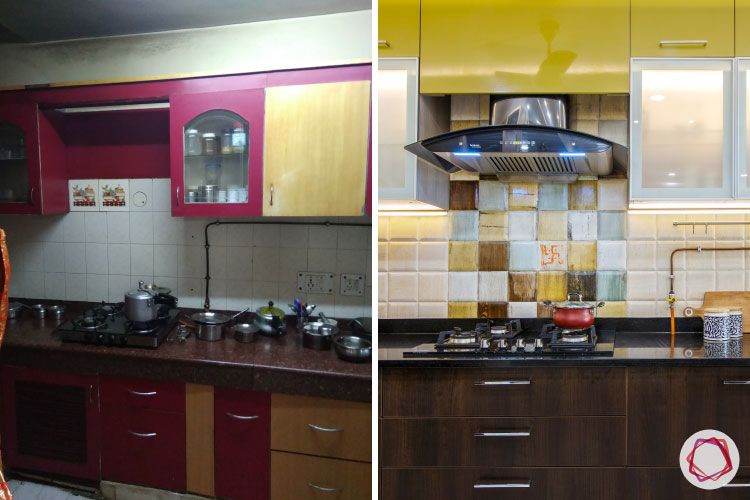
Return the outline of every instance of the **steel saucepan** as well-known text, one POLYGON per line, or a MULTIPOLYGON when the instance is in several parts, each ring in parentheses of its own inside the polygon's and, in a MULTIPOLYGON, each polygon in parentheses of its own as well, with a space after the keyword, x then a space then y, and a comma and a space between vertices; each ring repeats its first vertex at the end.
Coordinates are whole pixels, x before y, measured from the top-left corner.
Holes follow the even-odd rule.
POLYGON ((591 303, 582 301, 582 294, 577 292, 567 294, 567 301, 556 304, 546 300, 544 304, 553 308, 552 320, 556 327, 568 330, 580 330, 590 327, 595 322, 595 313, 597 308, 604 306, 605 302, 591 303), (577 301, 572 300, 573 296, 577 296, 577 301))
POLYGON ((195 324, 196 335, 200 340, 213 341, 221 340, 223 337, 224 326, 250 309, 247 308, 231 316, 226 314, 212 311, 204 311, 193 313, 190 317, 191 321, 195 324))
POLYGON ((349 335, 338 335, 333 339, 334 348, 339 358, 346 361, 361 363, 370 361, 372 354, 372 345, 370 341, 360 337, 349 335))
POLYGON ((259 328, 261 334, 267 336, 280 336, 286 333, 286 325, 285 314, 283 310, 277 307, 275 307, 273 301, 269 301, 267 306, 264 306, 256 309, 254 321, 255 325, 259 328))

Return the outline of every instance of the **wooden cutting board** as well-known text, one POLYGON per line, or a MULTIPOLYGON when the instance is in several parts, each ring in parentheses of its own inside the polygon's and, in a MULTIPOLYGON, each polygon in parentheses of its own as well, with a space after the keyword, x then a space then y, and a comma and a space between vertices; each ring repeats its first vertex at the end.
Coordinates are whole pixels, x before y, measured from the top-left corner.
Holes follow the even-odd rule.
POLYGON ((705 309, 716 308, 740 308, 743 312, 743 333, 750 333, 750 292, 742 291, 711 291, 705 292, 702 306, 695 308, 685 308, 684 313, 685 316, 698 316, 703 317, 705 309))

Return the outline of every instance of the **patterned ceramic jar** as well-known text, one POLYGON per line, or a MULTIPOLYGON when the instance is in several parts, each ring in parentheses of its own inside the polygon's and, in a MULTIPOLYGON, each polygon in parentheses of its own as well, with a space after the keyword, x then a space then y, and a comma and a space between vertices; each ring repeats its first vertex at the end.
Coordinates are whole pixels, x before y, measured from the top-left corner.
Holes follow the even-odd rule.
POLYGON ((738 339, 732 339, 727 343, 729 346, 729 357, 734 358, 741 358, 743 355, 743 342, 742 337, 738 339))
POLYGON ((732 341, 728 341, 726 342, 706 342, 704 345, 704 354, 705 358, 727 358, 731 357, 731 347, 732 341))
POLYGON ((704 332, 703 334, 705 342, 721 342, 729 339, 730 329, 730 320, 729 311, 725 309, 707 309, 704 313, 704 332))
POLYGON ((742 338, 743 334, 743 314, 741 309, 729 309, 730 338, 742 338))

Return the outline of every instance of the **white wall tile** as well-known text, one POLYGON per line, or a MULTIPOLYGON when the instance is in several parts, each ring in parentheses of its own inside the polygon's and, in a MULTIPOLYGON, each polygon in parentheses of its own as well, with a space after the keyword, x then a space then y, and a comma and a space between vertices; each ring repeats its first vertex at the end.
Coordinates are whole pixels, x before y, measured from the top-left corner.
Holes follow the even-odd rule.
POLYGON ((449 272, 449 290, 448 301, 477 301, 478 297, 478 272, 449 272))
MULTIPOLYGON (((336 262, 335 273, 340 274, 346 273, 353 274, 364 274, 363 271, 371 263, 368 259, 368 251, 365 249, 338 249, 336 255, 336 262)), ((414 261, 414 265, 410 270, 416 270, 416 258, 414 261)))
POLYGON ((130 242, 137 244, 154 244, 154 221, 152 212, 132 212, 129 214, 130 222, 130 242))
POLYGON ((107 212, 107 243, 130 243, 130 212, 107 212))
MULTIPOLYGON (((676 241, 657 242, 656 267, 660 270, 669 270, 670 266, 670 257, 673 250, 686 247, 685 246, 684 242, 676 241)), ((674 255, 673 261, 675 270, 685 270, 685 252, 679 252, 674 255)))
POLYGON ((420 302, 418 305, 418 318, 447 318, 448 314, 447 302, 420 302))
POLYGON ((716 271, 716 280, 715 289, 719 291, 743 291, 745 288, 744 272, 740 271, 716 271))
POLYGON ((600 179, 597 184, 598 186, 598 210, 626 210, 628 205, 628 179, 600 179))
POLYGON ((370 248, 371 228, 362 226, 340 226, 338 229, 338 248, 343 249, 366 249, 370 248))
POLYGON ((685 240, 685 226, 674 226, 673 222, 678 221, 685 221, 685 215, 669 215, 657 215, 651 217, 656 217, 657 238, 659 241, 674 240, 685 240))
POLYGON ((656 317, 656 303, 653 301, 629 301, 627 304, 627 315, 631 317, 656 317))
POLYGON ((508 279, 508 272, 480 272, 478 278, 478 301, 504 302, 507 301, 508 295, 507 291, 508 279))
POLYGON ((390 271, 412 271, 417 269, 418 243, 414 241, 413 242, 403 241, 389 242, 388 259, 388 267, 390 271))
POLYGON ((715 290, 716 284, 716 274, 712 271, 689 271, 686 276, 686 300, 699 300, 703 298, 705 292, 708 291, 715 290))
MULTIPOLYGON (((178 245, 154 245, 154 275, 158 276, 177 277, 178 259, 178 245)), ((246 249, 249 253, 249 249, 246 249)), ((249 277, 249 274, 245 277, 249 277)))
POLYGON ((597 216, 596 212, 590 211, 568 211, 568 236, 570 240, 581 240, 585 241, 597 239, 597 216))
POLYGON ((65 216, 63 228, 64 232, 64 242, 86 242, 85 219, 85 212, 71 212, 65 216))
MULTIPOLYGON (((228 276, 228 279, 235 280, 248 280, 251 278, 252 266, 252 248, 248 246, 230 246, 227 250, 227 265, 229 270, 231 270, 231 276, 228 276)), ((306 262, 301 265, 305 266, 306 262)))
POLYGON ((152 187, 153 192, 152 203, 152 211, 171 212, 171 179, 158 178, 153 180, 152 187))
POLYGON ((25 273, 24 278, 23 288, 28 297, 33 298, 43 298, 45 295, 45 273, 41 271, 29 271, 25 273))
POLYGON ((448 271, 448 242, 420 242, 418 248, 418 267, 419 271, 448 271))
POLYGON ((40 272, 44 270, 44 244, 32 242, 22 242, 17 245, 15 252, 9 254, 12 266, 17 266, 20 270, 40 272))
POLYGON ((512 211, 508 213, 508 239, 512 241, 519 240, 535 240, 537 233, 537 213, 534 211, 512 211))
POLYGON ((155 212, 153 215, 154 231, 154 243, 159 244, 182 244, 184 240, 183 233, 183 219, 171 216, 168 212, 155 212))
MULTIPOLYGON (((686 240, 692 241, 715 240, 715 226, 707 226, 684 226, 685 236, 686 240)), ((716 221, 716 215, 712 214, 690 214, 684 216, 684 220, 689 223, 694 222, 712 222, 716 221)))
POLYGON ((514 318, 533 318, 537 317, 537 306, 536 302, 510 302, 508 306, 509 314, 508 312, 509 317, 514 318))
POLYGON ((378 241, 378 248, 377 265, 379 271, 388 271, 388 255, 389 243, 380 241, 378 241))
MULTIPOLYGON (((279 278, 280 258, 278 248, 264 247, 253 247, 253 263, 252 274, 253 280, 270 281, 278 282, 279 278)), ((327 265, 332 268, 335 267, 335 251, 333 256, 327 265)), ((325 269, 322 271, 333 271, 333 269, 325 269)))
POLYGON ((198 278, 202 276, 205 269, 205 248, 197 246, 178 245, 178 261, 177 276, 181 278, 198 278))
MULTIPOLYGON (((252 308, 255 309, 267 305, 269 301, 273 301, 277 306, 286 308, 286 304, 279 301, 279 287, 277 282, 269 281, 252 281, 252 308)), ((320 306, 327 303, 319 299, 317 302, 318 307, 315 311, 320 312, 321 308, 326 306, 320 306)), ((332 301, 329 306, 329 314, 334 314, 330 308, 334 305, 332 301)), ((325 299, 330 301, 330 295, 325 299)))
POLYGON ((409 273, 403 272, 392 272, 388 274, 388 287, 389 301, 404 302, 413 302, 418 300, 418 274, 413 272, 409 273))
MULTIPOLYGON (((691 251, 685 253, 686 263, 686 269, 691 271, 696 270, 715 270, 716 255, 715 252, 710 251, 704 252, 699 252, 691 251)), ((714 241, 698 241, 685 246, 693 247, 698 246, 702 248, 712 248, 716 245, 714 241)))
POLYGON ((449 238, 449 220, 447 216, 426 216, 418 218, 418 239, 421 241, 447 241, 449 238))
POLYGON ((252 244, 253 240, 253 225, 238 224, 236 225, 227 225, 228 241, 228 246, 247 246, 252 244))
POLYGON ((130 244, 118 243, 116 244, 110 244, 107 246, 108 260, 108 274, 113 275, 130 275, 130 244))
POLYGON ((64 243, 65 265, 64 265, 66 273, 86 273, 86 255, 85 251, 86 243, 64 243))
POLYGON ((85 249, 86 255, 86 274, 108 274, 108 260, 107 243, 86 243, 85 249))
MULTIPOLYGON (((715 237, 718 240, 729 240, 734 241, 746 239, 746 227, 743 225, 722 225, 714 227, 715 237)), ((745 214, 722 214, 717 220, 733 222, 745 222, 745 214)))
MULTIPOLYGON (((387 301, 389 295, 388 284, 388 272, 379 272, 378 275, 378 300, 382 302, 387 301)), ((446 291, 447 289, 447 277, 446 279, 446 291)), ((446 293, 446 299, 447 297, 447 291, 446 293)))
POLYGON ((336 318, 352 318, 362 316, 364 305, 364 297, 356 296, 340 296, 336 298, 333 313, 336 318))
POLYGON ((154 245, 149 245, 131 244, 130 249, 130 256, 131 260, 130 273, 134 275, 154 275, 154 245))
POLYGON ((629 241, 627 244, 627 270, 656 270, 656 251, 657 245, 655 241, 629 241))
POLYGON ((627 217, 627 232, 628 240, 655 240, 657 227, 656 222, 656 216, 649 214, 635 214, 629 213, 627 217))
POLYGON ((227 308, 231 310, 241 310, 251 305, 252 285, 249 280, 227 280, 226 294, 227 308))
MULTIPOLYGON (((413 240, 417 239, 418 233, 418 229, 419 217, 413 217, 409 216, 401 217, 397 216, 389 218, 389 234, 388 238, 390 241, 403 240, 413 240)), ((449 231, 450 229, 450 222, 446 221, 449 231)))
MULTIPOLYGON (((216 246, 211 246, 209 253, 210 274, 212 278, 220 279, 224 279, 228 278, 227 261, 228 247, 216 246)), ((201 277, 205 276, 205 248, 204 250, 204 255, 202 259, 204 265, 201 270, 201 277)))
POLYGON ((418 318, 418 303, 414 302, 410 303, 388 302, 388 310, 387 317, 390 319, 401 319, 418 318))
POLYGON ((198 308, 202 307, 204 299, 202 291, 202 281, 197 278, 178 278, 178 288, 177 286, 178 299, 181 307, 188 307, 198 308))
POLYGON ((614 270, 625 270, 627 267, 627 249, 625 241, 597 241, 597 271, 614 270))
POLYGON ((626 297, 628 301, 645 301, 654 299, 654 291, 657 287, 657 274, 650 271, 629 271, 626 276, 627 280, 627 292, 626 297))
POLYGON ((270 247, 278 247, 280 243, 280 226, 276 224, 263 224, 254 226, 253 233, 253 243, 255 246, 270 247))
POLYGON ((448 300, 448 272, 421 272, 418 276, 418 300, 421 302, 444 302, 448 300))
POLYGON ((130 275, 120 275, 110 274, 108 282, 108 293, 110 302, 119 302, 124 300, 124 294, 132 288, 130 275))
POLYGON ((309 247, 318 249, 319 248, 327 249, 336 248, 338 243, 338 239, 337 228, 332 226, 310 226, 309 231, 309 247))
MULTIPOLYGON (((748 252, 742 251, 727 251, 723 252, 716 252, 714 257, 715 261, 715 268, 718 270, 732 270, 741 271, 745 269, 745 263, 748 252)), ((744 241, 719 241, 715 244, 717 248, 726 247, 739 247, 744 246, 744 241)))
POLYGON ((65 273, 59 272, 51 272, 53 273, 46 272, 44 280, 44 298, 55 300, 64 300, 66 296, 66 277, 65 273))
POLYGON ((65 290, 65 299, 75 301, 87 301, 87 295, 86 274, 74 274, 66 273, 65 290))
POLYGON ((63 242, 46 242, 44 245, 44 272, 65 272, 65 247, 63 242))
MULTIPOLYGON (((312 272, 326 272, 333 273, 336 265, 336 249, 313 248, 308 249, 308 256, 307 271, 312 272)), ((256 266, 258 261, 254 259, 253 265, 256 266)))
POLYGON ((86 278, 87 300, 97 302, 109 300, 109 276, 105 274, 101 275, 97 274, 87 274, 86 278))
POLYGON ((130 199, 128 203, 131 212, 147 212, 153 210, 153 180, 149 178, 147 179, 129 179, 129 193, 130 199))
MULTIPOLYGON (((298 280, 298 273, 307 270, 308 248, 290 248, 279 248, 279 283, 292 283, 296 284, 298 280)), ((356 256, 352 256, 350 261, 345 254, 342 258, 341 264, 337 261, 337 273, 344 272, 360 273, 364 267, 364 256, 359 255, 359 261, 356 256), (342 272, 338 270, 338 265, 347 270, 342 272), (355 262, 359 265, 353 268, 351 262, 355 262)), ((360 254, 360 251, 342 251, 354 254, 360 254)), ((235 269, 230 264, 229 269, 235 269)))
POLYGON ((309 243, 309 226, 305 225, 282 225, 280 228, 280 246, 284 247, 307 248, 309 243))

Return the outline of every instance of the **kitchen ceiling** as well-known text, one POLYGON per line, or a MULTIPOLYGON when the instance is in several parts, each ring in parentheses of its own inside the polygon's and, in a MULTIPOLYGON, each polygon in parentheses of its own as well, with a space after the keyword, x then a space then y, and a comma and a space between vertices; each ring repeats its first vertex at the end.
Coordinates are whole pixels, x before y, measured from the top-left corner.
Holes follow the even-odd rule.
POLYGON ((33 43, 134 34, 217 26, 372 9, 370 0, 286 0, 280 1, 258 0, 222 0, 211 2, 204 0, 129 0, 125 1, 91 0, 62 1, 57 0, 0 0, 0 43, 33 43))

